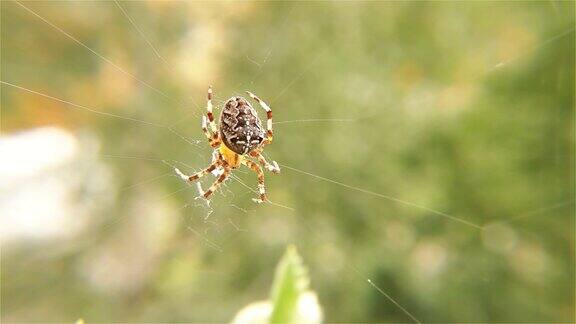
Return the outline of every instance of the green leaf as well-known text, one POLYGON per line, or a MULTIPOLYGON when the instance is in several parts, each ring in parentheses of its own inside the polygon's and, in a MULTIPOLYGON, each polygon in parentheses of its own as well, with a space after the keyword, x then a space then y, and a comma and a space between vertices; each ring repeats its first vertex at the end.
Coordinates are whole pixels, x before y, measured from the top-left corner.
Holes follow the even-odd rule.
POLYGON ((280 262, 277 268, 271 297, 273 304, 273 308, 269 323, 295 323, 297 316, 298 299, 307 291, 309 284, 309 280, 306 269, 303 264, 301 258, 298 254, 295 246, 289 246, 286 253, 280 262))
POLYGON ((314 324, 321 323, 322 319, 322 312, 315 293, 309 290, 309 280, 306 268, 303 264, 302 260, 294 246, 289 246, 277 267, 271 294, 271 300, 252 303, 241 310, 235 317, 233 321, 234 324, 256 324, 275 323, 289 324, 293 323, 302 324, 314 324))

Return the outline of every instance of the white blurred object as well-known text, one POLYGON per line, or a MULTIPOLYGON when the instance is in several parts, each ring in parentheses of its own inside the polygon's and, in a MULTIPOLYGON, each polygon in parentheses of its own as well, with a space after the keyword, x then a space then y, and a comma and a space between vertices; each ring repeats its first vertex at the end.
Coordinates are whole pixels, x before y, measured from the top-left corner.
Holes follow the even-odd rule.
POLYGON ((0 177, 2 186, 15 184, 33 176, 43 171, 47 171, 68 161, 78 152, 78 142, 70 133, 58 128, 40 128, 0 138, 0 177))
POLYGON ((179 228, 178 224, 179 220, 178 216, 179 206, 170 202, 170 200, 160 200, 156 198, 167 195, 155 187, 141 187, 133 199, 123 201, 127 208, 124 218, 120 221, 115 223, 115 233, 109 236, 84 254, 78 268, 81 275, 94 289, 100 293, 119 296, 135 294, 151 282, 157 269, 161 266, 163 258, 162 256, 173 252, 173 239, 179 228))
MULTIPOLYGON (((323 316, 321 308, 319 304, 317 296, 314 292, 308 291, 303 294, 298 298, 298 302, 296 310, 296 317, 294 320, 295 323, 304 324, 311 324, 322 323, 323 316)), ((248 305, 238 312, 232 322, 234 324, 265 324, 270 322, 270 318, 273 306, 271 301, 260 301, 248 305)))
POLYGON ((82 142, 70 132, 56 127, 44 127, 0 137, 0 244, 23 240, 65 239, 77 234, 87 223, 87 210, 95 204, 89 200, 99 195, 92 196, 86 201, 83 197, 102 192, 110 178, 104 167, 95 160, 80 161, 87 149, 95 153, 97 145, 82 142), (98 177, 96 182, 89 177, 98 177), (82 189, 83 195, 76 194, 82 189))

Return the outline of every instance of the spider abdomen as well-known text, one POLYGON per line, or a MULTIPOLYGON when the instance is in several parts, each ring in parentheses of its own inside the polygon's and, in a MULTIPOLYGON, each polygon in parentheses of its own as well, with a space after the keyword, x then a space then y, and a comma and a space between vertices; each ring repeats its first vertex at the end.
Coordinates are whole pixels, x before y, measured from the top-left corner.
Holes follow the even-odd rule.
POLYGON ((261 122, 254 108, 250 105, 248 101, 242 97, 233 97, 227 101, 222 111, 220 119, 220 131, 223 142, 226 146, 236 153, 242 155, 251 151, 260 145, 264 139, 265 135, 261 122))

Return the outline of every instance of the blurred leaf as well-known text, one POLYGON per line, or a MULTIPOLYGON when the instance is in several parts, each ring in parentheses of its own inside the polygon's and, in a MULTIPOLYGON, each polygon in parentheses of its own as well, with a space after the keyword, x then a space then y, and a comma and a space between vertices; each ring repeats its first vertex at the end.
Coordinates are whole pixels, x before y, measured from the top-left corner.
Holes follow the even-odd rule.
POLYGON ((322 319, 322 313, 315 293, 308 290, 309 280, 306 269, 294 246, 289 246, 286 253, 278 265, 275 276, 272 292, 272 301, 255 302, 249 305, 240 311, 233 320, 234 324, 247 323, 320 323, 322 319))
POLYGON ((306 270, 294 246, 289 246, 286 253, 280 262, 276 271, 275 280, 272 292, 273 309, 270 321, 272 323, 292 323, 296 318, 296 313, 298 301, 309 285, 309 281, 306 270))

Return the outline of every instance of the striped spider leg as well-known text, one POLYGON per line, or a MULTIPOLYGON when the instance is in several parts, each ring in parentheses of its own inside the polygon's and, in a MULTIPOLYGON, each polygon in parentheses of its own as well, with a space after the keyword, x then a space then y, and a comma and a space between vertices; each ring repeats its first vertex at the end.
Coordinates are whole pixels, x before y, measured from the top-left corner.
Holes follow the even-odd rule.
POLYGON ((221 173, 211 186, 205 191, 202 190, 201 186, 197 186, 201 197, 208 199, 219 187, 228 177, 230 173, 230 169, 227 162, 223 159, 221 154, 216 154, 216 159, 206 168, 192 175, 186 175, 177 168, 175 168, 175 171, 180 178, 186 181, 191 182, 196 181, 210 173, 214 173, 218 168, 223 169, 221 173))
POLYGON ((266 145, 272 143, 273 139, 273 130, 272 111, 270 107, 263 101, 258 97, 252 93, 248 91, 247 90, 247 94, 253 99, 258 102, 259 105, 266 111, 267 121, 267 126, 266 139, 261 143, 260 148, 262 148, 266 145))
POLYGON ((208 140, 211 147, 215 148, 219 146, 221 142, 220 136, 216 125, 214 121, 213 109, 212 98, 213 94, 212 90, 212 86, 209 86, 207 97, 207 111, 206 116, 202 115, 202 129, 208 140), (210 126, 210 130, 208 129, 207 124, 207 119, 210 126))

